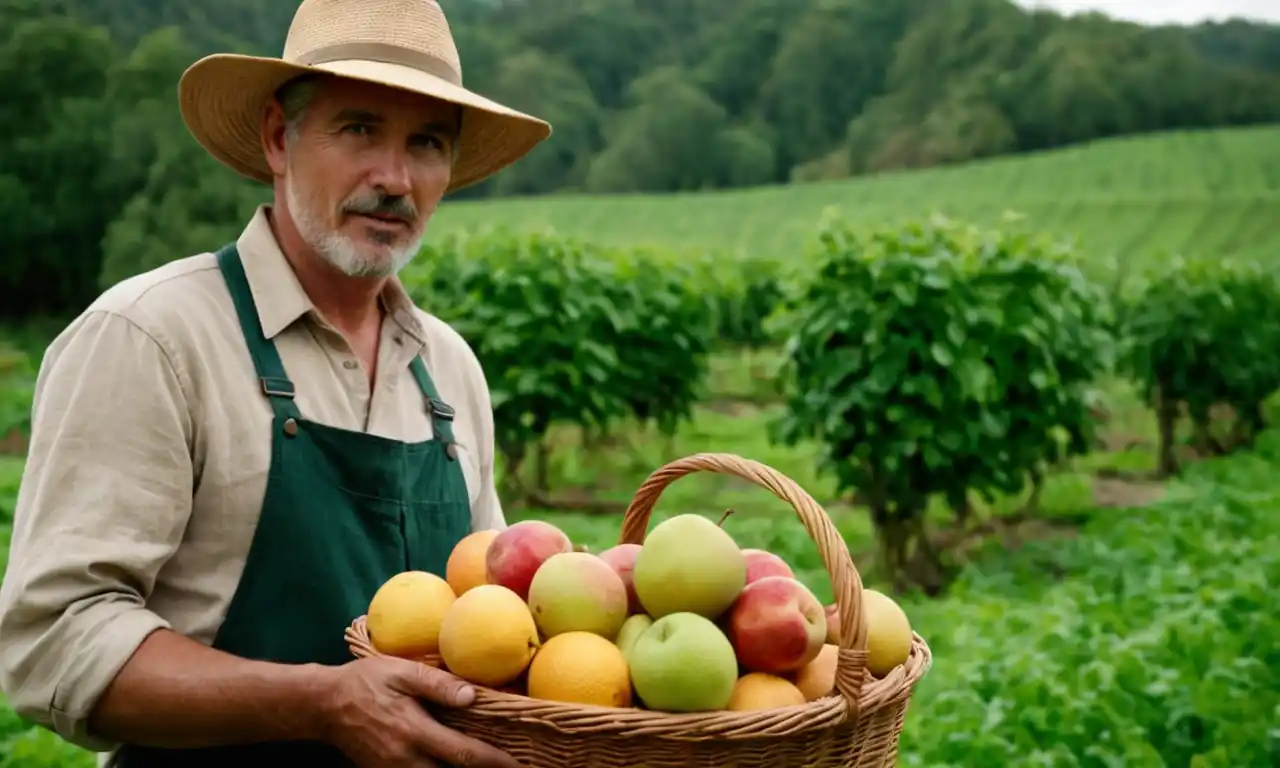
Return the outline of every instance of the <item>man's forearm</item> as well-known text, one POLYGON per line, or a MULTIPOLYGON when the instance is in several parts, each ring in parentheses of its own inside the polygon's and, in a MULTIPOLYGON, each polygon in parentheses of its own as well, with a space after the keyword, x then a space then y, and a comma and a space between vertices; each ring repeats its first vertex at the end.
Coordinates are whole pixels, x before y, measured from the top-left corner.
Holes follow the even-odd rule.
POLYGON ((169 630, 157 630, 144 641, 100 699, 90 718, 90 729, 99 736, 124 743, 158 747, 185 748, 268 741, 320 739, 323 735, 325 692, 335 670, 319 665, 283 665, 242 659, 211 648, 169 630))

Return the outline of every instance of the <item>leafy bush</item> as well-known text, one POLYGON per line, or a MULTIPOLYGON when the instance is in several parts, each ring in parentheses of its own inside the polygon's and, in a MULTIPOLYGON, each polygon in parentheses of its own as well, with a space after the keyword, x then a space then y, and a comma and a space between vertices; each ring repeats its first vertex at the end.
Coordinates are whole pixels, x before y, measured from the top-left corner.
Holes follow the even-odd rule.
POLYGON ((714 337, 712 312, 691 269, 641 253, 604 249, 549 235, 516 236, 500 232, 468 238, 455 238, 427 249, 405 273, 404 281, 420 305, 453 325, 475 350, 485 370, 493 400, 497 441, 510 475, 519 467, 528 448, 540 446, 550 426, 561 424, 604 430, 622 417, 654 422, 667 433, 690 415, 703 390, 709 345, 714 337))
POLYGON ((30 356, 21 351, 8 349, 0 345, 0 440, 14 432, 29 434, 32 401, 35 385, 36 367, 30 356))
POLYGON ((943 566, 924 533, 924 512, 931 496, 941 496, 964 520, 970 491, 987 498, 1022 491, 1029 477, 1036 486, 1048 464, 1088 449, 1095 425, 1089 411, 1093 379, 1111 365, 1114 339, 1108 332, 1109 307, 1100 288, 1090 283, 1064 253, 1023 235, 975 231, 941 219, 861 234, 833 222, 820 233, 822 263, 810 281, 778 318, 789 329, 784 370, 788 410, 777 426, 776 438, 790 445, 811 438, 821 445, 822 463, 842 491, 858 490, 871 510, 885 568, 901 585, 908 579, 929 590, 942 586, 943 566))
POLYGON ((1263 404, 1280 385, 1280 275, 1256 264, 1227 261, 1176 261, 1143 285, 1126 304, 1124 315, 1128 345, 1124 366, 1156 408, 1160 432, 1160 470, 1163 475, 1178 471, 1173 447, 1179 411, 1185 408, 1202 452, 1220 454, 1248 444, 1265 425, 1263 404), (1215 415, 1222 415, 1220 406, 1228 406, 1233 427, 1230 435, 1215 435, 1215 415))
POLYGON ((1004 568, 991 562, 966 572, 950 589, 947 600, 906 606, 916 629, 928 640, 938 662, 914 696, 903 738, 901 760, 906 767, 1045 766, 1152 768, 1280 765, 1280 601, 1273 586, 1280 582, 1280 491, 1273 482, 1280 465, 1280 435, 1269 431, 1259 443, 1264 455, 1242 454, 1199 464, 1187 472, 1187 483, 1153 506, 1095 518, 1076 540, 1041 541, 1004 556, 1004 568))

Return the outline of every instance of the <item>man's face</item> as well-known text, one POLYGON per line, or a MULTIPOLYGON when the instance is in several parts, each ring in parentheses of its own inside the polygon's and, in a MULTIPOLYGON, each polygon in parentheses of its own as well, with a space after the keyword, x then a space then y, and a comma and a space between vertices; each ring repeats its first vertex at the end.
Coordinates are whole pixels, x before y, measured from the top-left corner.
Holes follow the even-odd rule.
POLYGON ((322 81, 300 119, 284 135, 283 157, 272 160, 283 166, 285 202, 298 233, 317 253, 345 275, 383 278, 395 274, 418 252, 427 222, 442 198, 450 179, 459 115, 457 106, 379 86, 341 80, 322 81))

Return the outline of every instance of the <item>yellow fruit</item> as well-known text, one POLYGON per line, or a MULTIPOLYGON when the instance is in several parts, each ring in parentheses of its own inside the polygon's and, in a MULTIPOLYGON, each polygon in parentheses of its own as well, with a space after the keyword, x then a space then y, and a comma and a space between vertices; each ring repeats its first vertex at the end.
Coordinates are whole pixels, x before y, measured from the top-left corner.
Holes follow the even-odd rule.
POLYGON ((831 644, 825 644, 817 656, 794 674, 794 683, 808 701, 812 701, 826 696, 834 690, 836 669, 838 657, 838 646, 831 644))
POLYGON ((612 707, 630 707, 632 688, 628 665, 620 649, 608 640, 592 632, 571 631, 551 637, 532 660, 528 673, 527 688, 529 697, 550 701, 612 707))
POLYGON ((862 605, 868 629, 867 649, 868 653, 867 665, 870 672, 877 678, 882 678, 898 665, 905 663, 909 656, 912 642, 912 632, 908 618, 897 603, 884 594, 872 589, 864 589, 862 593, 862 605))
POLYGON ((489 546, 498 533, 495 529, 474 532, 460 540, 451 553, 446 565, 446 579, 456 595, 460 596, 475 587, 488 583, 486 576, 486 557, 489 546))
POLYGON ((456 597, 452 589, 445 580, 433 574, 421 571, 407 571, 392 577, 379 588, 372 599, 367 612, 366 625, 374 648, 383 654, 405 658, 416 659, 437 652, 441 623, 456 597))
POLYGON ((471 682, 491 687, 503 686, 520 677, 539 648, 539 638, 533 618, 525 602, 512 590, 496 585, 482 585, 473 588, 457 598, 445 616, 440 629, 439 648, 442 659, 452 673, 471 682))
POLYGON ((782 677, 765 673, 749 673, 736 680, 727 708, 731 711, 763 710, 804 704, 806 699, 797 686, 782 677))

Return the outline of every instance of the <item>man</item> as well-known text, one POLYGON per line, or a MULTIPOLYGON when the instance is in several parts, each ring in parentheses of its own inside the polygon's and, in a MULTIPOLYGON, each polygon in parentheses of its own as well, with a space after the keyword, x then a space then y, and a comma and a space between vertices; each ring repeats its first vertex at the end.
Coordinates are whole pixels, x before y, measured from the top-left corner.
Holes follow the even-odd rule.
POLYGON ((464 90, 451 33, 435 0, 305 0, 296 13, 281 60, 220 55, 193 64, 180 83, 181 112, 195 138, 221 162, 274 188, 274 203, 259 210, 234 245, 178 261, 114 286, 72 323, 47 350, 37 383, 30 453, 15 516, 10 560, 0 594, 0 683, 17 711, 121 767, 218 765, 399 766, 518 766, 511 756, 437 725, 423 705, 466 706, 475 692, 454 677, 409 661, 351 659, 342 634, 383 580, 404 569, 442 571, 452 546, 471 530, 505 525, 493 484, 493 416, 482 368, 463 340, 442 322, 414 307, 393 275, 416 253, 425 225, 445 193, 484 178, 522 156, 551 132, 547 124, 464 90))

